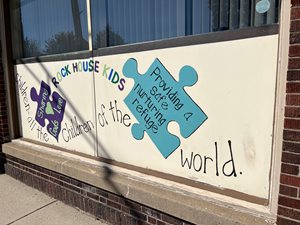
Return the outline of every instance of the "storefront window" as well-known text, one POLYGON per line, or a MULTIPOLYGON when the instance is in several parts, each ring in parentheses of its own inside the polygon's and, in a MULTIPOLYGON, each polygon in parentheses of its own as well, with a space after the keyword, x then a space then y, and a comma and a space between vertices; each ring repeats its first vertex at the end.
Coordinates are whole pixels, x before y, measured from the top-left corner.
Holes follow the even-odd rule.
POLYGON ((99 48, 141 42, 164 39, 183 36, 194 35, 218 31, 238 29, 247 27, 260 26, 278 22, 278 10, 279 0, 263 0, 259 1, 255 0, 91 0, 92 19, 93 43, 94 48, 99 48))
POLYGON ((88 36, 87 25, 86 4, 85 0, 14 0, 10 3, 12 19, 12 31, 14 43, 19 43, 19 49, 15 49, 15 58, 22 57, 30 57, 44 55, 63 53, 88 49, 88 36))
POLYGON ((87 0, 10 0, 13 48, 15 59, 72 52, 84 50, 88 50, 88 26, 87 20, 91 19, 92 31, 92 43, 94 49, 172 38, 228 30, 240 29, 250 27, 257 27, 278 22, 278 16, 279 0, 91 0, 91 18, 87 16, 87 0))

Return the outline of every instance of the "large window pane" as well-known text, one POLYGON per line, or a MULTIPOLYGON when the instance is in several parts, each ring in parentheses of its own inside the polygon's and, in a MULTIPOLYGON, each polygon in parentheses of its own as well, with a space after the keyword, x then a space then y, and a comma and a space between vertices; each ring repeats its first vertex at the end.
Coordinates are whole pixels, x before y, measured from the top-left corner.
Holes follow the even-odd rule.
MULTIPOLYGON (((239 29, 256 26, 261 26, 278 22, 279 0, 90 0, 92 16, 91 21, 92 27, 93 49, 142 42, 220 31, 239 29)), ((86 0, 10 0, 11 14, 13 49, 15 58, 19 58, 62 53, 84 50, 88 50, 88 37, 86 0)))
POLYGON ((218 31, 238 29, 247 27, 264 25, 278 22, 278 10, 279 0, 91 0, 92 20, 93 48, 99 48, 148 41, 183 36, 199 34, 218 31))
POLYGON ((87 25, 86 0, 14 0, 10 2, 12 22, 13 43, 17 43, 17 47, 15 50, 15 58, 37 56, 41 55, 63 53, 88 49, 88 36, 87 25))

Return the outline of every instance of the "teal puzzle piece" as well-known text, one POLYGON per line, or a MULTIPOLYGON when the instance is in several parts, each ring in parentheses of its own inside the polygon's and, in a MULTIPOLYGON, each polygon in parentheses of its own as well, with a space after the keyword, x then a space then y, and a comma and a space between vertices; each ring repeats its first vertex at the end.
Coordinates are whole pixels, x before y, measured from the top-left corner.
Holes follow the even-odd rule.
POLYGON ((199 107, 184 90, 184 86, 192 86, 197 82, 198 78, 197 72, 191 66, 186 66, 182 67, 179 73, 179 81, 177 82, 158 59, 155 59, 147 71, 144 75, 139 74, 136 60, 132 58, 127 60, 123 67, 123 72, 124 76, 134 79, 135 83, 133 88, 124 100, 125 103, 138 121, 139 122, 132 125, 132 134, 135 139, 139 140, 143 139, 145 130, 164 158, 169 156, 177 149, 180 144, 180 138, 168 132, 168 126, 169 122, 174 121, 178 123, 182 137, 187 138, 192 134, 203 124, 207 117, 200 107, 199 107))

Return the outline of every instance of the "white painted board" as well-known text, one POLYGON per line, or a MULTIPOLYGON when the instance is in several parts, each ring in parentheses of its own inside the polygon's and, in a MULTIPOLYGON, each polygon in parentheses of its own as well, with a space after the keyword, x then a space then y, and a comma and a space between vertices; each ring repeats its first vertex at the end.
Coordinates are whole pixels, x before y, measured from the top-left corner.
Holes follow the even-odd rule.
MULTIPOLYGON (((27 98, 25 102, 22 90, 18 90, 23 136, 34 140, 43 141, 31 127, 27 120, 35 117, 37 110, 37 103, 30 98, 30 90, 33 86, 39 92, 42 79, 51 87, 52 92, 57 91, 67 102, 58 142, 50 133, 47 143, 93 155, 111 159, 124 163, 173 175, 208 184, 224 189, 228 189, 254 196, 267 199, 269 191, 269 176, 271 164, 276 78, 278 35, 182 47, 98 57, 91 59, 16 65, 16 73, 27 86, 27 98), (68 132, 62 130, 76 118, 87 129, 76 137, 68 139, 68 132), (72 66, 75 62, 91 60, 94 66, 90 71, 74 72, 72 66), (69 64, 70 75, 62 78, 57 88, 55 87, 52 78, 69 64), (146 114, 153 119, 153 123, 142 124, 146 114), (150 101, 153 108, 144 109, 150 101), (161 74, 155 72, 156 68, 164 70, 161 74), (30 110, 26 110, 26 102, 30 103, 30 110), (162 117, 154 118, 160 111, 162 117), (139 96, 144 91, 143 97, 139 96)), ((47 125, 42 130, 47 133, 47 125)))
POLYGON ((92 72, 88 71, 86 72, 73 69, 73 64, 80 63, 84 61, 89 61, 89 59, 79 60, 23 64, 19 64, 15 66, 15 71, 19 100, 21 130, 23 137, 50 144, 91 155, 95 154, 95 145, 96 125, 94 113, 95 109, 94 98, 94 89, 92 72), (50 88, 50 92, 44 95, 44 101, 35 99, 32 99, 31 92, 35 90, 37 95, 40 96, 41 87, 42 81, 50 88), (66 103, 63 112, 59 113, 53 98, 55 91, 66 103), (55 123, 58 125, 49 127, 47 126, 55 123), (43 107, 41 102, 45 102, 43 107))

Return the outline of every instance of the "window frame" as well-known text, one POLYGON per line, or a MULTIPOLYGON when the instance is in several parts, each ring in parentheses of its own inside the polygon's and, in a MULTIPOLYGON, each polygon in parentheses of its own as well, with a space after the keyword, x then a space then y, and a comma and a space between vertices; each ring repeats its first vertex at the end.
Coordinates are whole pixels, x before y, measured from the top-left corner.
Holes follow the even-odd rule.
POLYGON ((104 56, 122 54, 137 52, 147 51, 170 48, 181 47, 193 45, 213 43, 238 40, 263 36, 273 35, 279 33, 279 24, 273 24, 257 27, 251 27, 233 30, 222 31, 196 35, 179 37, 152 41, 109 47, 92 50, 88 50, 73 52, 51 55, 46 55, 35 57, 15 59, 13 64, 20 64, 40 62, 60 61, 65 60, 80 59, 90 57, 104 56))
MULTIPOLYGON (((153 50, 186 46, 219 42, 226 41, 230 41, 248 38, 271 35, 279 33, 279 24, 282 1, 279 0, 278 11, 278 22, 255 27, 255 26, 246 27, 232 30, 217 31, 193 35, 173 37, 174 38, 161 39, 143 42, 134 43, 93 49, 92 19, 91 0, 85 0, 87 12, 88 44, 88 50, 77 51, 55 54, 43 55, 31 57, 19 57, 13 60, 15 64, 21 64, 35 62, 42 62, 66 60, 79 59, 87 57, 114 55, 153 50)), ((18 56, 21 56, 19 52, 18 56)))

